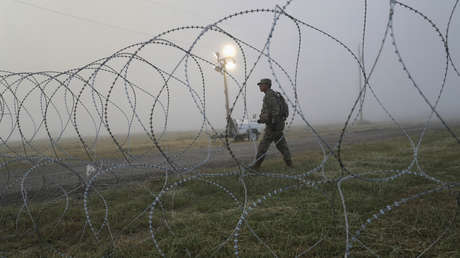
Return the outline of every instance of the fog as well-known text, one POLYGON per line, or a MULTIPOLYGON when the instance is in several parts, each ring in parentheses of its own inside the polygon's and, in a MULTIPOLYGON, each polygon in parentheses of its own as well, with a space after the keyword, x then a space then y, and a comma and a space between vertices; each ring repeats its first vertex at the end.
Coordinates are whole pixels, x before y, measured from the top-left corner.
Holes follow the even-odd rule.
MULTIPOLYGON (((145 42, 163 32, 183 26, 206 26, 236 12, 254 9, 279 9, 286 1, 186 1, 172 0, 94 1, 84 0, 76 2, 52 0, 1 0, 0 5, 0 40, 3 51, 0 51, 0 70, 16 73, 50 71, 62 72, 82 67, 133 44, 145 42)), ((282 89, 293 103, 298 96, 299 112, 312 125, 345 122, 359 94, 360 71, 356 60, 340 43, 311 28, 301 24, 297 27, 293 20, 281 15, 274 29, 270 44, 270 56, 282 69, 263 57, 257 62, 260 53, 246 45, 235 55, 236 69, 229 71, 229 88, 230 104, 236 103, 231 116, 240 119, 260 112, 263 95, 255 84, 262 78, 273 78, 275 91, 282 89), (244 60, 246 60, 247 85, 244 90, 245 74, 244 60), (299 50, 298 27, 301 33, 299 50), (272 68, 279 83, 275 83, 272 68), (295 81, 296 89, 290 83, 295 81)), ((166 73, 174 73, 167 89, 163 88, 164 80, 155 69, 143 62, 135 61, 130 64, 127 79, 137 87, 128 89, 128 97, 122 80, 118 80, 111 89, 116 74, 101 71, 93 83, 102 96, 110 95, 107 113, 107 120, 113 133, 124 134, 129 130, 140 131, 149 127, 150 114, 157 95, 159 103, 153 113, 153 129, 181 130, 199 129, 203 123, 203 115, 197 106, 202 107, 209 122, 215 128, 223 128, 225 124, 225 104, 222 74, 214 71, 214 66, 205 61, 216 63, 213 53, 221 50, 223 46, 234 41, 221 33, 206 31, 198 40, 191 51, 193 55, 205 59, 197 65, 194 60, 181 61, 185 53, 176 48, 157 44, 149 44, 139 52, 140 56, 166 73), (135 95, 137 118, 130 108, 135 95)), ((398 121, 423 121, 429 118, 431 109, 404 70, 391 42, 391 36, 387 36, 382 53, 368 82, 376 96, 367 89, 363 108, 364 118, 370 121, 386 121, 391 119, 385 109, 398 121)), ((446 62, 445 46, 438 33, 426 19, 397 4, 393 18, 394 36, 403 61, 416 84, 433 106, 443 84, 446 62)), ((303 1, 294 0, 284 9, 287 14, 327 33, 340 41, 357 56, 363 37, 364 1, 322 0, 303 1)), ((11 108, 15 107, 13 95, 6 91, 7 85, 15 85, 16 94, 28 111, 18 114, 26 137, 34 137, 34 127, 40 127, 38 138, 47 134, 40 122, 43 118, 42 93, 38 90, 28 93, 37 83, 26 79, 18 84, 18 77, 4 77, 9 73, 3 72, 4 79, 1 84, 3 102, 11 108)), ((273 24, 274 12, 255 12, 228 19, 218 24, 219 28, 241 41, 259 50, 263 49, 273 24)), ((388 1, 368 1, 367 19, 364 42, 364 65, 367 75, 372 68, 387 28, 390 5, 388 1)), ((460 116, 460 78, 450 65, 443 91, 436 110, 447 123, 457 121, 460 116)), ((83 136, 95 135, 102 117, 98 117, 106 104, 104 98, 95 101, 91 91, 85 90, 81 96, 82 103, 76 121, 83 136)), ((401 2, 421 12, 431 20, 445 37, 448 22, 455 1, 414 0, 401 2)), ((72 109, 71 100, 63 89, 53 95, 53 105, 46 114, 49 131, 57 136, 65 127, 72 109)), ((460 69, 460 14, 457 8, 450 25, 448 43, 452 63, 460 69)), ((204 29, 180 29, 160 37, 185 49, 190 48, 204 29)), ((5 136, 12 130, 16 118, 12 110, 0 123, 0 133, 5 136)), ((111 58, 107 64, 120 73, 128 58, 111 58)), ((77 95, 83 86, 82 81, 73 78, 68 87, 77 95)), ((45 92, 51 95, 60 85, 52 81, 45 92)), ((79 71, 80 76, 88 79, 94 69, 79 71)), ((306 124, 297 113, 293 124, 306 124)), ((69 125, 64 135, 71 136, 76 133, 69 125)), ((42 76, 36 76, 37 81, 47 80, 42 76)), ((125 51, 133 54, 137 47, 125 51)))

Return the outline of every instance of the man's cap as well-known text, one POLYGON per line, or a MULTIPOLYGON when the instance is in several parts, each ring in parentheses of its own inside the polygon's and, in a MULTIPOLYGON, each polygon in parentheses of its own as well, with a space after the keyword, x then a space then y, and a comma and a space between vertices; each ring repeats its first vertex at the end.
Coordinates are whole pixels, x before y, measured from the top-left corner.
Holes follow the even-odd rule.
POLYGON ((271 80, 267 78, 264 78, 260 80, 261 81, 257 83, 257 85, 266 84, 271 86, 271 80))

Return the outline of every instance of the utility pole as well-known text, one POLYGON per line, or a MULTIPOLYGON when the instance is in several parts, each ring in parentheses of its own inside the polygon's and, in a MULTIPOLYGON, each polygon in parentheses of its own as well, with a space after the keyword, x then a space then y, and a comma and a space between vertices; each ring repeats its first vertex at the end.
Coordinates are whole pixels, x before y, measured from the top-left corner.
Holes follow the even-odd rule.
POLYGON ((224 85, 225 104, 226 114, 226 118, 230 131, 232 137, 235 137, 237 129, 230 115, 229 100, 228 94, 227 71, 229 69, 233 69, 235 66, 235 61, 234 56, 236 51, 233 46, 228 45, 223 48, 223 56, 219 52, 215 52, 216 59, 218 64, 214 69, 219 72, 223 75, 224 85))
POLYGON ((227 77, 226 73, 227 73, 226 67, 227 63, 226 58, 221 58, 219 52, 216 52, 216 57, 220 65, 217 68, 216 66, 216 70, 222 74, 223 74, 224 88, 225 102, 225 106, 227 120, 230 116, 229 102, 228 93, 228 88, 227 77))

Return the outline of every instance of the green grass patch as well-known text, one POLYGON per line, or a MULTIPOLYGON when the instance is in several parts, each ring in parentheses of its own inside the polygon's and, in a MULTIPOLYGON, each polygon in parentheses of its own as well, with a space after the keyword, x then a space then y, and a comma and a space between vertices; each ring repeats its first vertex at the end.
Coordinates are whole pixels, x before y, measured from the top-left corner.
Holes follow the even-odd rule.
MULTIPOLYGON (((167 185, 179 183, 163 194, 151 213, 152 206, 164 183, 165 177, 151 178, 144 181, 117 185, 99 190, 100 197, 93 188, 88 195, 87 205, 92 227, 87 223, 82 190, 71 194, 67 200, 57 193, 51 195, 44 201, 31 201, 27 210, 20 204, 11 204, 3 206, 0 212, 0 254, 9 257, 58 257, 60 253, 77 257, 159 257, 156 243, 167 257, 226 257, 234 255, 234 232, 246 201, 250 205, 260 199, 264 200, 250 211, 238 237, 239 254, 243 257, 269 257, 274 253, 281 257, 291 257, 304 253, 306 257, 338 257, 344 255, 346 234, 343 209, 337 186, 337 179, 348 173, 361 174, 363 178, 352 178, 342 183, 350 229, 352 235, 369 218, 394 202, 441 186, 425 177, 406 174, 387 182, 372 182, 378 178, 386 178, 408 168, 413 160, 412 146, 406 137, 397 137, 381 141, 344 145, 341 154, 343 164, 347 167, 347 171, 342 171, 339 162, 332 157, 326 163, 324 169, 303 178, 313 183, 328 178, 329 182, 312 186, 293 179, 252 175, 241 178, 237 176, 203 177, 183 182, 184 177, 169 176, 167 185), (286 190, 271 197, 267 194, 281 188, 286 190)), ((351 250, 351 257, 368 257, 374 254, 385 257, 413 257, 420 254, 442 235, 441 239, 427 252, 425 256, 450 257, 460 257, 460 220, 457 200, 460 190, 458 186, 447 190, 439 191, 407 202, 386 212, 362 230, 351 250)), ((424 172, 444 182, 460 182, 460 145, 443 130, 429 130, 424 138, 420 147, 417 163, 412 164, 411 171, 424 172)), ((280 159, 267 159, 261 169, 265 172, 298 175, 315 168, 324 159, 320 151, 305 151, 294 156, 296 168, 287 170, 280 159)), ((199 172, 203 174, 238 171, 238 168, 223 168, 199 172)))

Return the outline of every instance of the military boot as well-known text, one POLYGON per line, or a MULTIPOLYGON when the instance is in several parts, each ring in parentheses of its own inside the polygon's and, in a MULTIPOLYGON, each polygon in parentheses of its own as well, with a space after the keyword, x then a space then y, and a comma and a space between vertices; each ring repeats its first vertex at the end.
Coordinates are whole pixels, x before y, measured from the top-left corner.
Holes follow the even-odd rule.
POLYGON ((285 160, 285 162, 286 166, 290 168, 294 168, 294 166, 292 160, 285 160))
POLYGON ((254 164, 249 167, 250 169, 257 170, 259 169, 264 159, 264 157, 263 157, 259 159, 254 163, 254 164))

